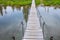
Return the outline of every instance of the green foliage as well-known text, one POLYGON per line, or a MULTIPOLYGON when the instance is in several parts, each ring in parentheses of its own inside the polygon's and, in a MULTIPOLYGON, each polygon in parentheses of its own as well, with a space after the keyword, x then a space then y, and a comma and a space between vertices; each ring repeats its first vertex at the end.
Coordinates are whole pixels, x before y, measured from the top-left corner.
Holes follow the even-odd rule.
MULTIPOLYGON (((17 5, 15 6, 20 5, 18 6, 23 5, 21 6, 27 5, 31 5, 32 1, 33 0, 0 0, 0 4, 7 5, 11 5, 12 6, 17 5)), ((44 5, 50 6, 51 5, 60 5, 60 0, 43 0, 44 5)), ((40 4, 40 0, 36 0, 36 5, 39 5, 40 4)))
POLYGON ((40 4, 40 0, 36 0, 36 5, 39 5, 40 4))
POLYGON ((44 4, 48 6, 52 5, 57 6, 55 5, 60 5, 60 0, 44 0, 44 4))
MULTIPOLYGON (((17 5, 15 6, 20 5, 24 5, 22 6, 26 5, 30 5, 32 2, 32 0, 0 0, 0 4, 7 5, 12 5, 10 6, 17 5)), ((40 1, 38 0, 36 0, 36 4, 40 4, 40 1)))

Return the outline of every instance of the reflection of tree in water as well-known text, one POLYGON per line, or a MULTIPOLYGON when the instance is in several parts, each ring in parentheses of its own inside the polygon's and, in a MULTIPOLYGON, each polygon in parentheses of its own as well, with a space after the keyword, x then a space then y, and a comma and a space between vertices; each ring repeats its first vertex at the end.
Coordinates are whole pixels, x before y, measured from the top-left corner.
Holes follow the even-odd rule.
POLYGON ((24 11, 23 9, 24 13, 24 17, 26 21, 26 23, 28 18, 29 6, 24 6, 24 11))
POLYGON ((60 10, 60 6, 55 6, 54 9, 55 9, 59 8, 60 10))
POLYGON ((15 6, 16 8, 20 10, 20 7, 22 6, 15 6))
POLYGON ((4 6, 5 12, 5 14, 7 14, 6 10, 6 6, 4 6))
POLYGON ((6 9, 6 6, 4 6, 4 9, 6 9))
MULTIPOLYGON (((5 10, 10 8, 6 8, 9 6, 4 6, 4 13, 2 14, 6 13, 4 14, 8 14, 7 11, 9 10, 5 10)), ((12 7, 11 8, 14 13, 14 7, 10 6, 8 7, 12 7)))
POLYGON ((0 13, 3 17, 2 7, 1 5, 0 8, 0 13))
POLYGON ((49 13, 49 7, 46 8, 45 6, 45 12, 49 13))
POLYGON ((13 6, 9 6, 11 7, 13 12, 14 12, 14 8, 16 7, 13 6))

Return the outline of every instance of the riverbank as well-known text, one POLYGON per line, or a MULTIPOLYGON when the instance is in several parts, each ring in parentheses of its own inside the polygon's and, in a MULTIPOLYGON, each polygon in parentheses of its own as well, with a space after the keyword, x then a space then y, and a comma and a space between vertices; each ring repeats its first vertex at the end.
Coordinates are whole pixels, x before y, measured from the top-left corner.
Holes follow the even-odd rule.
MULTIPOLYGON (((22 6, 31 5, 32 1, 33 0, 0 0, 0 4, 7 6, 9 5, 12 6, 22 6)), ((46 6, 51 6, 51 5, 55 6, 60 5, 60 0, 43 0, 43 4, 46 6)), ((36 0, 36 5, 39 5, 41 3, 40 0, 36 0)))
POLYGON ((45 6, 60 6, 60 0, 44 0, 43 3, 45 6))
MULTIPOLYGON (((7 5, 14 6, 22 6, 31 5, 32 1, 33 0, 0 0, 0 4, 7 6, 7 5)), ((40 4, 40 0, 36 0, 36 5, 40 4)))

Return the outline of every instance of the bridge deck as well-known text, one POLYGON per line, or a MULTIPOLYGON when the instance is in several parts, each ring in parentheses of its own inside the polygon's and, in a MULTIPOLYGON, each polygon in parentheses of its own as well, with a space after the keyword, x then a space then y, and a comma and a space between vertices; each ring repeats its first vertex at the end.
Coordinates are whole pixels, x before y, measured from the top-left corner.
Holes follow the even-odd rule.
POLYGON ((33 0, 32 3, 32 4, 29 16, 28 18, 27 27, 25 31, 25 32, 24 36, 22 40, 43 40, 43 36, 42 29, 40 26, 40 24, 39 19, 37 15, 37 11, 35 7, 35 0, 33 0))

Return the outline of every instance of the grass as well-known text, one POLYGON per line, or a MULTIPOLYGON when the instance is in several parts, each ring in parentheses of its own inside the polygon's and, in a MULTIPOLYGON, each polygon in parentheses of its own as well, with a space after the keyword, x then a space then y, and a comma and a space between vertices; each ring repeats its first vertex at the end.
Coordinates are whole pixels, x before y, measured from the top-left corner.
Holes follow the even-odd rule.
MULTIPOLYGON (((8 6, 6 5, 16 6, 14 5, 18 6, 19 5, 20 6, 31 5, 32 1, 33 0, 0 0, 0 4, 1 4, 8 6)), ((36 0, 36 3, 37 5, 40 4, 40 0, 36 0)))
POLYGON ((29 0, 5 0, 7 1, 3 0, 0 0, 0 4, 7 5, 9 5, 14 6, 14 5, 18 6, 19 4, 19 6, 21 5, 25 6, 23 5, 27 5, 31 4, 31 0, 27 1, 29 0))
POLYGON ((38 5, 40 4, 40 0, 37 0, 35 1, 37 6, 38 5))
POLYGON ((48 6, 52 6, 50 5, 55 6, 59 5, 60 7, 60 0, 44 0, 43 4, 44 2, 44 5, 48 6))
MULTIPOLYGON (((32 1, 33 0, 0 0, 0 4, 7 5, 16 6, 20 6, 31 5, 32 1)), ((53 6, 56 5, 60 5, 60 0, 43 0, 44 5, 48 6, 53 5, 53 6)), ((36 0, 36 5, 39 5, 40 4, 40 0, 36 0)))

